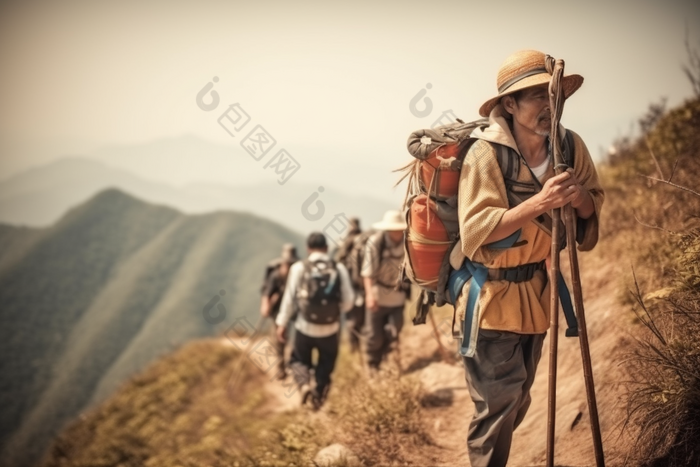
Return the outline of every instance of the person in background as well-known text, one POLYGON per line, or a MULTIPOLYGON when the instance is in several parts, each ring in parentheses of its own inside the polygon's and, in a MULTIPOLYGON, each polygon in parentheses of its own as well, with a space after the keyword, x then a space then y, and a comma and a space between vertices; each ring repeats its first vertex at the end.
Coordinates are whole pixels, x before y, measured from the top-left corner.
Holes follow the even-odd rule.
MULTIPOLYGON (((290 266, 298 260, 295 246, 288 243, 283 246, 281 257, 277 258, 268 264, 262 290, 260 313, 262 317, 272 319, 273 325, 278 313, 286 286, 290 266)), ((278 360, 276 377, 279 379, 285 379, 286 373, 284 354, 285 346, 284 342, 276 340, 276 348, 278 360)))
POLYGON ((370 371, 378 370, 382 361, 397 343, 404 321, 404 306, 407 299, 410 285, 400 281, 400 271, 404 256, 404 231, 408 225, 400 212, 392 210, 385 213, 382 220, 372 226, 377 232, 370 236, 365 246, 362 270, 365 294, 367 337, 366 347, 367 361, 370 371))
POLYGON ((353 353, 360 351, 360 338, 365 321, 364 292, 364 283, 360 275, 361 261, 364 245, 362 242, 363 233, 361 230, 359 218, 353 217, 349 219, 350 228, 342 243, 338 249, 335 256, 335 260, 340 263, 344 264, 349 274, 355 294, 355 301, 352 309, 345 314, 345 319, 351 351, 353 353))
POLYGON ((286 329, 295 309, 298 311, 295 327, 296 333, 289 367, 300 390, 302 406, 311 401, 314 410, 318 410, 327 398, 331 383, 331 375, 335 367, 339 345, 340 315, 353 307, 354 295, 346 267, 329 259, 327 242, 323 233, 313 232, 307 239, 308 256, 306 260, 298 261, 290 268, 287 285, 276 321, 278 341, 284 342, 286 329), (318 352, 318 362, 314 366, 312 360, 312 352, 315 348, 318 352), (311 372, 313 368, 315 377, 315 388, 311 383, 311 372))

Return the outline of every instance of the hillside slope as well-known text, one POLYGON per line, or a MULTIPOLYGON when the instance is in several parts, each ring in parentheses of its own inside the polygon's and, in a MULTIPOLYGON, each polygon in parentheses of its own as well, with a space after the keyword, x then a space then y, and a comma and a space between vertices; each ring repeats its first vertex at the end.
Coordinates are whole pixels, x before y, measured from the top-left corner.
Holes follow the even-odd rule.
POLYGON ((236 316, 256 320, 260 276, 265 263, 277 255, 282 243, 291 241, 301 247, 303 239, 283 227, 252 215, 223 212, 189 217, 169 208, 149 205, 117 190, 106 190, 64 216, 56 225, 46 229, 31 229, 2 226, 0 258, 0 356, 0 370, 4 376, 0 388, 0 432, 1 464, 21 466, 36 458, 63 424, 87 406, 105 398, 124 380, 159 355, 193 338, 206 336, 226 328, 236 316), (214 326, 205 320, 201 309, 221 290, 226 291, 220 302, 228 312, 223 321, 214 326))

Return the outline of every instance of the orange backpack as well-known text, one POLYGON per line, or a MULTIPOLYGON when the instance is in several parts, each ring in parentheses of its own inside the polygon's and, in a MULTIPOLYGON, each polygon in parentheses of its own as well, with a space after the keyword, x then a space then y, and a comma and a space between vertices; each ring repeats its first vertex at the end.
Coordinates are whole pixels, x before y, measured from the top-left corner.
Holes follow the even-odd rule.
POLYGON ((401 169, 405 173, 399 183, 408 177, 409 184, 404 204, 407 220, 405 243, 404 275, 422 289, 422 300, 430 299, 440 306, 448 301, 445 292, 449 275, 449 255, 459 238, 459 227, 457 215, 457 196, 460 173, 464 157, 474 140, 469 137, 475 128, 489 124, 486 119, 468 123, 461 122, 431 129, 420 130, 411 134, 408 140, 408 150, 416 159, 401 169))
MULTIPOLYGON (((458 118, 457 122, 432 129, 424 129, 413 132, 408 139, 408 151, 416 159, 398 171, 406 172, 396 185, 408 177, 408 187, 405 199, 407 226, 405 233, 405 254, 403 268, 403 276, 421 288, 415 316, 413 320, 414 324, 425 323, 428 307, 433 304, 440 306, 452 302, 457 297, 451 297, 448 291, 451 269, 449 258, 454 246, 460 241, 457 201, 460 174, 464 159, 470 147, 477 140, 470 135, 476 128, 488 126, 488 119, 482 119, 466 123, 458 118)), ((519 156, 513 149, 496 144, 496 157, 503 176, 510 207, 516 206, 540 190, 538 186, 524 187, 517 181, 520 164, 519 156)), ((573 167, 573 134, 567 131, 563 145, 563 153, 567 164, 573 167)), ((534 221, 546 232, 551 233, 551 217, 544 215, 534 221)), ((501 243, 511 240, 505 239, 501 243)))

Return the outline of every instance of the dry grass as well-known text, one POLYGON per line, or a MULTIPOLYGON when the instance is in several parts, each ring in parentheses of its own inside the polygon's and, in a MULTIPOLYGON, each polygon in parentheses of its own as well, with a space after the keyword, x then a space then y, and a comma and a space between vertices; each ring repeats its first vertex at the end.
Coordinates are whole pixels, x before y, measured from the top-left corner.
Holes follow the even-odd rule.
POLYGON ((234 348, 223 346, 217 339, 192 343, 156 363, 124 386, 108 401, 71 424, 55 441, 43 465, 53 467, 84 466, 184 466, 281 466, 306 464, 327 441, 325 434, 298 411, 282 414, 270 413, 266 408, 267 395, 261 390, 264 375, 251 364, 242 365, 242 372, 234 391, 229 390, 228 383, 240 355, 234 348))
POLYGON ((654 106, 643 120, 645 132, 635 140, 627 139, 618 145, 618 151, 601 171, 607 188, 608 202, 607 210, 614 213, 614 219, 604 219, 601 235, 614 236, 610 253, 616 257, 630 258, 629 274, 621 279, 628 290, 633 283, 632 293, 625 294, 624 300, 633 306, 637 321, 643 325, 638 332, 638 345, 627 361, 632 379, 628 386, 628 415, 626 426, 637 440, 630 451, 629 462, 639 465, 700 465, 700 370, 700 247, 700 195, 697 191, 700 172, 700 99, 696 98, 666 113, 654 106))
POLYGON ((633 380, 628 401, 628 420, 638 431, 634 460, 647 465, 700 465, 700 361, 700 275, 697 268, 700 263, 700 230, 695 230, 681 237, 679 246, 682 252, 675 286, 661 296, 645 300, 638 288, 632 293, 638 305, 636 309, 639 318, 650 332, 641 339, 631 361, 633 380))
POLYGON ((367 379, 357 367, 349 362, 350 355, 345 353, 338 365, 344 370, 337 377, 338 386, 335 390, 337 396, 329 401, 334 420, 339 424, 342 442, 352 449, 366 465, 403 465, 415 459, 417 450, 422 446, 431 445, 432 441, 426 431, 420 402, 423 395, 423 391, 417 379, 411 376, 399 376, 396 368, 390 365, 373 379, 367 379))
POLYGON ((172 466, 268 466, 313 465, 312 460, 320 449, 335 442, 345 443, 367 465, 392 465, 409 457, 415 458, 414 447, 431 442, 424 431, 420 401, 422 393, 418 381, 387 371, 370 382, 351 360, 347 347, 342 346, 328 405, 319 414, 300 409, 281 413, 274 412, 263 386, 268 379, 251 364, 243 364, 234 391, 227 385, 239 361, 240 353, 216 339, 191 343, 156 363, 126 384, 109 400, 72 423, 54 442, 43 464, 48 467, 107 466, 113 467, 172 466))

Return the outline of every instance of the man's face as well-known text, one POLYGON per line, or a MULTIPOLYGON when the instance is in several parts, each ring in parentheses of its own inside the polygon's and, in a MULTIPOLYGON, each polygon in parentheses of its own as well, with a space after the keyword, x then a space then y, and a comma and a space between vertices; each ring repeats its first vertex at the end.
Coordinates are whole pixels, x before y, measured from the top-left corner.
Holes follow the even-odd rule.
POLYGON ((512 114, 514 125, 520 127, 519 130, 524 130, 533 132, 541 136, 548 136, 551 128, 551 115, 549 103, 548 88, 547 84, 542 85, 522 90, 517 100, 511 97, 512 105, 507 106, 507 110, 512 114))
POLYGON ((286 262, 281 262, 279 270, 280 270, 280 274, 282 277, 286 277, 288 274, 290 266, 290 263, 286 262))
POLYGON ((402 241, 403 240, 404 232, 403 230, 396 230, 394 231, 387 231, 388 235, 392 242, 397 243, 402 241))

